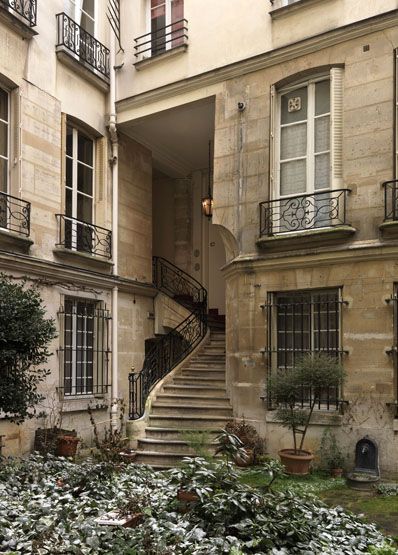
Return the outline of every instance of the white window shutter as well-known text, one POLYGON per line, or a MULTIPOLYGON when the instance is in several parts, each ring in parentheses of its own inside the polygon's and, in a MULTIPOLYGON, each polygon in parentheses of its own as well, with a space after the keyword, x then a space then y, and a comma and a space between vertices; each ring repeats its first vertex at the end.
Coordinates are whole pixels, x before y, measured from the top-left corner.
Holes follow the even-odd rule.
POLYGON ((96 186, 95 188, 96 192, 95 196, 96 198, 95 209, 96 223, 102 227, 109 228, 110 224, 110 216, 108 202, 107 175, 108 177, 108 142, 106 137, 101 137, 95 140, 95 182, 96 186))
POLYGON ((65 213, 66 209, 65 202, 65 195, 66 173, 66 144, 67 122, 67 116, 65 113, 61 113, 61 176, 60 174, 61 182, 61 212, 65 213))
POLYGON ((331 69, 330 73, 331 81, 331 168, 331 179, 332 189, 338 189, 343 187, 343 82, 344 72, 343 68, 336 67, 331 69))
POLYGON ((276 161, 277 159, 275 150, 276 148, 275 136, 276 130, 276 89, 274 85, 272 85, 270 91, 270 135, 269 158, 269 164, 270 186, 270 199, 274 197, 276 193, 276 174, 277 170, 276 165, 276 161))
POLYGON ((9 158, 10 178, 10 195, 19 196, 21 185, 21 115, 21 97, 19 88, 14 88, 9 95, 10 105, 10 120, 9 124, 10 132, 9 158))

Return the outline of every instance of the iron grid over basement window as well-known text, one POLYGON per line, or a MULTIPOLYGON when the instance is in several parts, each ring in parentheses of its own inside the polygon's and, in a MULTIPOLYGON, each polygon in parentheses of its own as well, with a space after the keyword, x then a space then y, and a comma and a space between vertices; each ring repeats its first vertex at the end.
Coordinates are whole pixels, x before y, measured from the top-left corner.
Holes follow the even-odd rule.
POLYGON ((60 350, 61 390, 64 396, 102 395, 107 393, 109 387, 108 378, 108 365, 110 352, 108 323, 111 318, 108 310, 96 301, 77 298, 65 298, 64 304, 59 311, 62 344, 60 350))
MULTIPOLYGON (((308 353, 322 352, 334 357, 341 358, 344 352, 341 345, 341 305, 347 303, 341 297, 341 289, 329 289, 312 291, 291 291, 280 293, 271 293, 265 306, 267 313, 267 325, 268 341, 266 351, 268 377, 274 372, 292 368, 299 359, 308 353)), ((338 410, 340 394, 337 388, 324 388, 315 409, 338 410)), ((314 393, 311 388, 303 385, 301 393, 301 407, 309 406, 312 402, 314 393)), ((267 394, 268 409, 275 408, 271 394, 267 394)))
MULTIPOLYGON (((394 325, 393 344, 387 353, 392 356, 394 365, 395 379, 395 383, 396 399, 398 399, 398 284, 394 284, 394 292, 390 298, 386 299, 386 302, 393 307, 393 319, 394 325)), ((398 406, 397 408, 397 415, 398 413, 398 406)))

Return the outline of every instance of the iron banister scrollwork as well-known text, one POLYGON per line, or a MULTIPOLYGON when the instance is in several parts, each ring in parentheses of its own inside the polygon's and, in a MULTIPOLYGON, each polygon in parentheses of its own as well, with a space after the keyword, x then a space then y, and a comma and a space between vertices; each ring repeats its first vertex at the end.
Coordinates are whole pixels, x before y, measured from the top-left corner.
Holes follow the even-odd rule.
POLYGON ((14 12, 16 16, 20 18, 30 27, 36 26, 37 22, 37 5, 36 0, 0 0, 0 7, 8 11, 14 12))
POLYGON ((158 29, 154 32, 149 32, 134 39, 135 45, 134 44, 135 56, 137 58, 154 56, 174 47, 185 45, 187 44, 188 36, 188 21, 185 19, 181 19, 166 26, 158 29))
POLYGON ((351 192, 349 189, 332 190, 315 192, 311 194, 304 194, 281 198, 260 203, 260 237, 265 236, 271 236, 276 234, 347 225, 346 214, 347 195, 351 192))
POLYGON ((31 204, 28 202, 16 197, 0 192, 0 228, 8 230, 27 237, 30 235, 30 220, 31 204))
POLYGON ((56 246, 101 257, 108 259, 112 259, 112 232, 100 226, 61 214, 56 214, 58 225, 58 229, 59 237, 56 246))
POLYGON ((133 420, 141 418, 145 411, 145 404, 151 390, 163 378, 197 346, 207 333, 207 292, 199 282, 163 258, 153 257, 153 282, 155 287, 190 310, 189 316, 151 347, 145 357, 143 367, 140 372, 133 372, 129 374, 129 418, 133 420))
POLYGON ((398 221, 398 180, 391 180, 389 181, 385 181, 382 185, 384 189, 384 221, 398 221))
POLYGON ((59 13, 57 16, 57 41, 56 48, 63 47, 73 55, 77 60, 86 64, 95 72, 97 72, 107 79, 110 77, 110 51, 99 41, 64 13, 59 13))

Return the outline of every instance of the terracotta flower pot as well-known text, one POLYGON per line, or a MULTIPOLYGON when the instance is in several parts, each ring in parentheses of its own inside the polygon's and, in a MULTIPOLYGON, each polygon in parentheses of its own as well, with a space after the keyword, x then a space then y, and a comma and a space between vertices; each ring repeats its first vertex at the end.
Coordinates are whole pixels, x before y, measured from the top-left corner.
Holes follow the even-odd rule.
POLYGON ((343 473, 343 469, 341 468, 331 468, 330 473, 331 473, 331 477, 338 478, 342 477, 343 473))
POLYGON ((58 436, 56 454, 58 456, 69 457, 73 457, 76 455, 77 447, 80 439, 74 436, 63 435, 58 436))
POLYGON ((314 456, 311 452, 303 450, 299 450, 295 453, 294 449, 282 449, 278 453, 282 463, 285 467, 286 474, 300 476, 309 474, 309 468, 314 456))
POLYGON ((189 503, 196 502, 199 500, 199 496, 195 493, 194 492, 181 489, 179 489, 177 493, 177 499, 184 502, 189 503))

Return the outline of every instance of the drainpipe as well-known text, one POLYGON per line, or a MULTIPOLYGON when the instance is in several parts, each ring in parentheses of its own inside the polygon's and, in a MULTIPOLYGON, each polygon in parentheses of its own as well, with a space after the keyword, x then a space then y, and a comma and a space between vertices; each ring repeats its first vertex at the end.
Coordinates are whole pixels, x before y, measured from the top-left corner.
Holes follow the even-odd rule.
MULTIPOLYGON (((113 267, 113 275, 118 276, 118 144, 117 125, 116 108, 115 104, 116 100, 116 46, 115 35, 111 31, 110 60, 110 83, 109 106, 110 119, 109 120, 109 129, 112 152, 111 158, 112 212, 112 241, 113 267)), ((114 286, 112 292, 112 368, 111 391, 111 415, 112 427, 116 430, 118 422, 118 405, 117 401, 118 397, 118 287, 114 286)))

